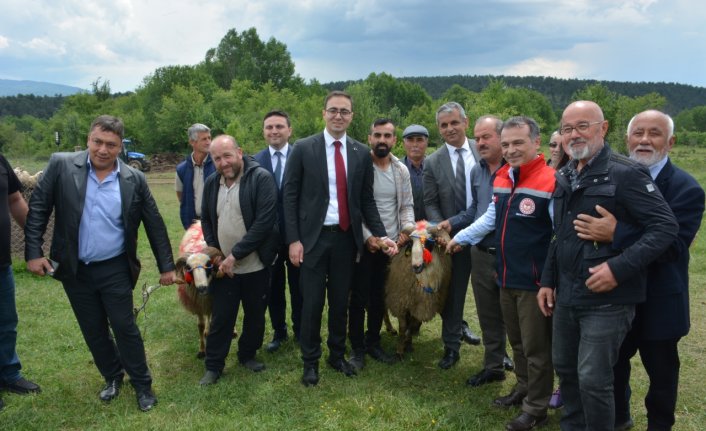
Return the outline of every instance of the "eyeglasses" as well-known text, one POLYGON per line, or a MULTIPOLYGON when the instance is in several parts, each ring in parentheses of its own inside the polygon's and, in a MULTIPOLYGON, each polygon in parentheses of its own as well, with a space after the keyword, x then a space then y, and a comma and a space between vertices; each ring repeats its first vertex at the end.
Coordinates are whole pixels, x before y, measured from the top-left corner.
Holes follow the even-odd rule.
POLYGON ((556 148, 559 144, 555 142, 550 142, 549 145, 550 148, 556 148))
POLYGON ((335 117, 339 114, 344 118, 349 117, 352 113, 352 111, 345 109, 329 108, 324 111, 330 116, 335 117))
POLYGON ((584 133, 588 130, 591 125, 601 124, 605 121, 597 121, 595 122, 583 122, 579 123, 575 126, 562 126, 559 130, 560 135, 570 135, 574 129, 580 133, 584 133))

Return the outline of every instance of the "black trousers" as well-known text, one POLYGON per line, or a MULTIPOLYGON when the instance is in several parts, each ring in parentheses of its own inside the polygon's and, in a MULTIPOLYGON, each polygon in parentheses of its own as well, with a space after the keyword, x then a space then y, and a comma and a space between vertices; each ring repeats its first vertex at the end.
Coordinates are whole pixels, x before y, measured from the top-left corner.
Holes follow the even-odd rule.
POLYGON ((452 270, 448 296, 444 308, 441 313, 442 321, 442 338, 445 348, 459 352, 461 343, 463 315, 465 303, 465 299, 468 287, 471 270, 471 259, 470 248, 466 247, 459 252, 452 255, 452 270))
POLYGON ((329 358, 333 360, 345 357, 345 349, 348 300, 353 277, 354 264, 357 251, 353 235, 350 229, 346 232, 322 231, 317 243, 309 253, 305 253, 300 270, 300 286, 303 300, 300 342, 303 362, 307 366, 317 364, 322 354, 320 332, 325 299, 328 298, 328 338, 329 358))
POLYGON ((299 338, 301 319, 302 299, 299 284, 299 268, 293 265, 288 257, 288 246, 283 245, 278 252, 278 257, 271 268, 270 293, 268 300, 268 306, 270 318, 275 338, 284 338, 287 334, 286 311, 286 286, 289 285, 292 328, 295 338, 299 338))
POLYGON ((206 341, 206 348, 205 369, 213 371, 222 372, 225 366, 225 361, 230 349, 239 305, 242 301, 244 315, 242 333, 238 340, 238 361, 243 363, 255 357, 257 350, 262 346, 265 326, 265 311, 269 278, 268 268, 246 274, 235 274, 233 278, 227 277, 213 280, 210 290, 212 297, 212 316, 208 335, 206 341))
POLYGON ((366 249, 363 253, 360 260, 355 266, 354 281, 350 297, 349 314, 349 338, 354 352, 360 352, 370 347, 380 344, 380 332, 382 325, 384 310, 384 289, 387 267, 390 258, 381 251, 372 254, 366 249), (366 309, 367 306, 367 325, 368 329, 364 336, 366 309))
POLYGON ((107 380, 121 378, 126 371, 135 390, 151 388, 152 380, 146 361, 144 345, 133 312, 133 288, 127 256, 123 255, 103 261, 86 265, 80 263, 74 280, 63 281, 63 285, 87 345, 93 357, 94 362, 102 375, 107 380))
POLYGON ((618 361, 614 367, 614 383, 615 419, 616 424, 621 424, 630 419, 630 402, 631 394, 630 379, 631 369, 630 360, 639 350, 642 363, 649 378, 649 387, 644 401, 647 412, 648 430, 671 430, 675 422, 675 411, 677 398, 680 363, 677 345, 681 337, 664 340, 646 340, 641 337, 640 315, 638 314, 620 349, 618 361))

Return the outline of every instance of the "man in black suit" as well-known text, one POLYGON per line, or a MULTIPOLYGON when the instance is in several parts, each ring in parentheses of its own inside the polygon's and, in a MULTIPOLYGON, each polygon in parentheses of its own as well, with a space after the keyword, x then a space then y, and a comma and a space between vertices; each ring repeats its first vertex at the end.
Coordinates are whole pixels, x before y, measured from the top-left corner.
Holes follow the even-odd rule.
POLYGON ((174 283, 174 262, 166 228, 143 174, 119 160, 118 156, 122 150, 123 124, 119 118, 103 115, 95 119, 90 128, 87 141, 88 150, 74 153, 55 153, 51 158, 41 180, 31 196, 25 229, 25 256, 28 270, 38 275, 52 275, 62 283, 95 364, 107 382, 99 397, 107 403, 117 396, 126 371, 135 390, 139 408, 148 411, 158 402, 151 388, 152 380, 147 364, 143 342, 133 314, 133 289, 137 281, 141 266, 137 254, 138 227, 143 223, 160 272, 160 284, 166 285, 174 283), (50 253, 52 262, 42 255, 42 238, 52 211, 56 217, 50 253))
MULTIPOLYGON (((701 224, 704 208, 704 191, 692 176, 672 164, 668 155, 675 142, 673 120, 667 115, 654 109, 638 113, 629 123, 627 133, 627 145, 632 159, 648 168, 653 179, 675 216, 679 225, 678 237, 658 259, 647 267, 647 301, 637 306, 632 326, 621 346, 618 361, 614 368, 615 430, 626 430, 633 426, 630 411, 630 360, 639 350, 641 359, 649 378, 649 387, 645 400, 648 422, 647 429, 670 430, 674 424, 680 363, 677 346, 680 338, 688 334, 690 328, 688 282, 689 249, 701 224)), ((642 229, 618 220, 605 209, 601 209, 602 218, 579 215, 579 221, 575 222, 577 232, 588 240, 611 242, 616 249, 626 248, 638 238, 642 229)))
POLYGON ((263 121, 263 134, 268 146, 254 156, 256 161, 273 175, 278 189, 277 210, 279 225, 279 230, 282 241, 278 251, 277 259, 271 267, 270 282, 270 292, 268 305, 272 326, 274 333, 272 341, 266 347, 267 352, 276 352, 288 338, 286 319, 286 284, 289 284, 291 311, 292 329, 295 339, 299 340, 302 300, 299 285, 299 268, 289 260, 288 247, 284 241, 285 233, 284 211, 282 200, 282 181, 286 168, 287 160, 291 147, 288 142, 292 132, 290 118, 285 111, 273 110, 266 114, 263 121))
POLYGON ((302 382, 305 386, 316 385, 319 379, 318 362, 321 355, 321 342, 320 329, 325 295, 328 295, 328 338, 329 356, 327 361, 331 367, 347 376, 355 376, 355 370, 345 358, 345 345, 348 301, 356 255, 363 250, 362 222, 366 224, 374 236, 380 237, 388 247, 387 253, 391 255, 397 252, 396 243, 387 237, 374 200, 373 189, 373 168, 368 147, 347 136, 346 131, 353 117, 352 98, 346 92, 334 91, 326 96, 322 113, 326 126, 324 132, 296 141, 289 156, 285 173, 283 200, 285 220, 286 241, 289 245, 289 257, 293 264, 300 267, 300 285, 303 302, 300 340, 304 370, 302 382))
MULTIPOLYGON (((474 141, 467 139, 466 134, 469 122, 462 106, 455 102, 448 102, 438 109, 436 115, 437 126, 445 144, 425 159, 423 185, 426 217, 430 221, 439 223, 465 211, 470 205, 472 201, 470 182, 470 172, 474 165, 479 161, 480 157, 474 141)), ((464 333, 463 314, 465 300, 471 269, 470 248, 466 248, 452 255, 452 276, 449 295, 442 313, 442 339, 445 347, 444 355, 437 365, 443 369, 447 369, 453 366, 459 359, 460 342, 464 333)), ((472 344, 479 344, 481 339, 468 331, 468 335, 464 337, 472 344)), ((451 231, 452 236, 459 232, 457 228, 451 231)))

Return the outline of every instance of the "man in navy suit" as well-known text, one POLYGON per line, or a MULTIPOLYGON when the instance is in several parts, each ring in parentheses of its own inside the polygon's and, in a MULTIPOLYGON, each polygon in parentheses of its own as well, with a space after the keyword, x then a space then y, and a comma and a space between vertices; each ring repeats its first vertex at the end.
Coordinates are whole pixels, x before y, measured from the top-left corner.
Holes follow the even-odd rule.
MULTIPOLYGON (((690 327, 688 285, 689 248, 700 226, 704 209, 704 191, 692 176, 672 164, 668 155, 675 142, 673 120, 667 115, 654 109, 638 113, 628 124, 627 143, 631 159, 649 168, 651 176, 675 215, 679 225, 678 237, 664 253, 648 267, 646 302, 638 305, 632 327, 621 346, 618 361, 614 368, 615 430, 626 430, 634 426, 630 414, 630 360, 638 350, 650 382, 645 401, 649 430, 670 430, 674 424, 680 362, 678 352, 678 341, 688 333, 690 327)), ((602 218, 580 215, 575 227, 580 236, 597 241, 610 240, 616 248, 623 248, 633 243, 642 232, 638 227, 617 221, 608 211, 601 209, 602 218)))
POLYGON ((288 338, 286 319, 286 284, 289 283, 291 310, 292 328, 295 339, 299 339, 302 301, 299 286, 299 268, 291 263, 288 256, 288 247, 284 241, 285 235, 285 227, 282 194, 282 181, 286 167, 287 159, 291 149, 288 141, 292 133, 290 118, 286 112, 279 110, 273 110, 266 114, 263 121, 263 134, 268 146, 254 156, 256 161, 273 175, 278 189, 277 208, 278 212, 279 230, 282 241, 278 251, 278 257, 271 267, 270 284, 270 293, 268 305, 272 326, 274 333, 272 341, 266 347, 267 352, 276 352, 288 338))
POLYGON ((392 255, 398 251, 395 242, 388 238, 378 212, 373 193, 373 168, 369 148, 346 135, 346 131, 352 120, 353 114, 352 98, 346 92, 334 91, 326 96, 322 113, 326 125, 323 132, 297 141, 289 155, 284 178, 283 199, 286 241, 289 245, 289 257, 293 264, 300 267, 300 287, 303 301, 301 318, 300 341, 304 369, 302 383, 306 386, 316 385, 319 380, 318 363, 322 353, 320 330, 325 297, 328 296, 328 365, 347 376, 355 376, 355 370, 345 358, 345 347, 348 300, 353 277, 353 269, 357 254, 363 251, 362 222, 389 247, 386 253, 392 255))

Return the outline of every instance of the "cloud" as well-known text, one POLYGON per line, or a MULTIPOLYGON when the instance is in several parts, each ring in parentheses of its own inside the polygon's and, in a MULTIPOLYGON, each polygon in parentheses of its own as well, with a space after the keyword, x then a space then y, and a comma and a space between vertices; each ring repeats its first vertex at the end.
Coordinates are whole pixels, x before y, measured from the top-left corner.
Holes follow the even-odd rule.
POLYGON ((395 76, 431 76, 455 74, 548 74, 552 76, 601 79, 681 82, 706 86, 706 10, 698 0, 630 0, 619 2, 611 0, 502 0, 491 2, 476 0, 461 2, 449 0, 352 0, 342 3, 320 0, 270 0, 266 2, 199 0, 98 0, 86 3, 82 0, 38 1, 0 0, 5 2, 0 20, 0 76, 56 82, 87 88, 99 76, 110 81, 113 91, 135 90, 143 78, 160 66, 193 65, 203 60, 207 50, 216 46, 231 27, 241 32, 255 26, 262 40, 273 37, 287 45, 300 76, 322 82, 363 78, 372 72, 388 72, 395 76))

